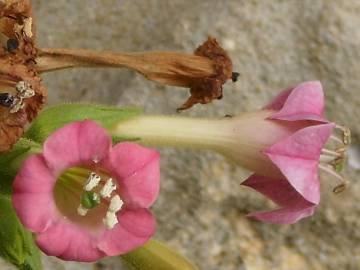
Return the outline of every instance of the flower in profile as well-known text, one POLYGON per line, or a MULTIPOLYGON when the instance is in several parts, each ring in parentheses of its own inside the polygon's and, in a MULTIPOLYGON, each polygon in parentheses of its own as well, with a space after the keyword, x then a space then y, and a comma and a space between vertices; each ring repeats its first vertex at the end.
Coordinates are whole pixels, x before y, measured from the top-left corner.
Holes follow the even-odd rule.
POLYGON ((36 234, 36 241, 41 250, 47 254, 66 260, 83 261, 88 262, 97 260, 105 256, 113 256, 128 252, 144 244, 155 232, 155 221, 151 213, 148 209, 156 199, 159 191, 159 155, 156 151, 142 147, 133 143, 120 143, 111 148, 111 139, 101 127, 89 120, 69 124, 56 131, 45 141, 42 153, 33 155, 26 159, 14 181, 13 190, 13 203, 16 211, 22 223, 30 230, 36 234))
MULTIPOLYGON (((249 215, 260 220, 283 224, 291 224, 302 218, 312 215, 320 200, 320 185, 318 177, 319 169, 331 174, 340 180, 340 184, 334 188, 334 193, 340 192, 344 189, 346 181, 335 171, 344 159, 344 145, 348 145, 350 134, 346 128, 335 125, 324 118, 324 98, 321 84, 317 81, 306 82, 284 91, 271 103, 265 109, 275 110, 267 117, 267 121, 278 123, 289 128, 294 125, 298 126, 288 134, 278 139, 272 144, 262 150, 262 154, 268 158, 276 167, 278 173, 264 174, 258 171, 241 184, 248 186, 267 196, 281 207, 277 210, 253 213, 249 215), (343 138, 341 139, 332 134, 334 128, 343 131, 343 138), (332 150, 324 148, 330 137, 335 142, 327 144, 336 149, 332 150)), ((265 132, 265 136, 273 136, 265 132)))
POLYGON ((349 144, 350 133, 348 129, 330 122, 324 118, 324 96, 321 84, 317 81, 308 81, 284 91, 272 102, 261 110, 222 119, 203 119, 176 117, 152 116, 141 116, 119 124, 112 132, 117 135, 133 136, 141 138, 143 142, 154 144, 180 145, 214 150, 224 155, 243 167, 255 173, 242 183, 260 192, 278 204, 280 208, 274 211, 253 213, 249 215, 263 221, 284 224, 291 224, 305 217, 312 215, 320 200, 320 194, 318 174, 319 169, 331 175, 341 183, 333 190, 338 193, 344 188, 346 182, 338 173, 343 163, 347 144, 349 144))

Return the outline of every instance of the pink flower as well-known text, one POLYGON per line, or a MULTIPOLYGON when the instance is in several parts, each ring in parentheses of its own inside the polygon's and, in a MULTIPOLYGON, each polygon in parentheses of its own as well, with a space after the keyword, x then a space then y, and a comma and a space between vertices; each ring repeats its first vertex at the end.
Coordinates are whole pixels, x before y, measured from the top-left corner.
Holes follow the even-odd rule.
MULTIPOLYGON (((284 91, 271 103, 264 109, 271 110, 271 112, 265 121, 270 125, 274 124, 279 125, 278 128, 258 129, 259 134, 253 134, 261 141, 267 136, 271 144, 263 148, 261 152, 271 163, 266 165, 271 169, 266 170, 254 168, 255 173, 241 184, 248 186, 260 192, 278 204, 280 208, 272 211, 256 212, 249 215, 259 220, 275 223, 286 224, 294 223, 300 219, 312 215, 320 200, 320 186, 318 176, 319 168, 329 172, 339 179, 343 180, 337 173, 328 166, 330 164, 335 166, 343 157, 339 148, 335 151, 323 149, 336 125, 327 121, 323 116, 324 108, 324 98, 321 84, 317 81, 310 81, 284 91), (326 159, 326 164, 320 164, 321 157, 326 159)), ((344 181, 340 184, 338 190, 343 187, 344 181)), ((334 137, 337 143, 342 141, 334 137)))
POLYGON ((139 137, 144 142, 161 145, 185 146, 212 150, 224 155, 241 166, 255 173, 242 184, 251 187, 268 197, 281 207, 275 211, 251 213, 251 217, 273 223, 290 224, 313 214, 320 200, 320 192, 318 174, 319 169, 336 178, 341 183, 333 191, 338 192, 344 188, 346 182, 338 173, 343 164, 346 147, 349 143, 350 133, 348 129, 327 121, 324 117, 324 96, 321 84, 317 81, 309 81, 284 91, 264 109, 258 111, 245 113, 234 117, 227 117, 220 119, 202 119, 179 117, 151 116, 141 116, 121 123, 112 130, 114 135, 139 137))
POLYGON ((97 260, 105 256, 113 256, 128 252, 144 244, 155 233, 155 220, 148 208, 154 203, 159 191, 159 155, 156 151, 145 148, 133 143, 120 143, 111 148, 111 139, 101 127, 90 120, 68 124, 52 134, 46 141, 43 148, 43 153, 30 156, 23 164, 14 182, 13 189, 13 203, 16 211, 22 223, 30 230, 36 234, 36 241, 42 251, 49 255, 56 256, 62 259, 88 262, 97 260))

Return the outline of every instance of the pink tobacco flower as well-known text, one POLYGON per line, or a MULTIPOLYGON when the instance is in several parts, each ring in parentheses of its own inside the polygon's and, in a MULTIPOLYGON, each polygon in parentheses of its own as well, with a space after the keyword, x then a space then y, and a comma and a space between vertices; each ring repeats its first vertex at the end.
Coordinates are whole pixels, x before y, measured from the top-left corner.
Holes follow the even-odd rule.
POLYGON ((264 109, 273 110, 265 120, 280 125, 278 130, 274 129, 259 131, 265 133, 253 136, 280 137, 270 145, 262 149, 262 154, 270 160, 275 167, 269 173, 258 170, 246 180, 242 184, 258 191, 272 200, 280 206, 278 210, 251 213, 250 216, 260 220, 273 223, 288 224, 294 223, 300 219, 312 215, 320 200, 320 186, 318 176, 319 168, 333 175, 343 182, 334 191, 340 191, 344 186, 344 182, 334 169, 343 157, 341 153, 342 146, 335 151, 322 148, 328 141, 335 126, 345 132, 344 138, 345 142, 334 136, 335 143, 345 144, 348 134, 346 129, 329 122, 324 117, 324 98, 321 84, 317 81, 309 81, 284 91, 264 109), (288 130, 286 135, 284 128, 288 130), (321 159, 325 162, 320 163, 321 159))
POLYGON ((344 155, 350 136, 348 129, 336 125, 324 119, 324 96, 321 84, 317 80, 303 83, 284 91, 267 106, 259 111, 244 113, 238 116, 219 119, 202 119, 179 117, 149 116, 142 116, 120 124, 112 131, 116 135, 140 137, 144 142, 155 144, 186 146, 214 150, 224 155, 241 166, 255 173, 242 183, 260 192, 278 204, 280 208, 274 211, 253 213, 249 216, 264 221, 283 224, 291 224, 305 217, 312 215, 320 200, 319 178, 318 173, 319 169, 328 173, 341 182, 334 191, 338 192, 344 188, 345 181, 338 173, 344 160, 344 155))
POLYGON ((30 230, 36 234, 36 241, 41 250, 47 254, 67 260, 90 262, 95 261, 105 256, 113 256, 128 252, 144 244, 155 232, 155 220, 148 208, 154 203, 159 191, 159 155, 156 151, 145 148, 133 143, 121 143, 112 147, 111 138, 106 134, 105 130, 90 120, 68 124, 58 130, 49 137, 44 144, 43 153, 33 155, 25 160, 13 184, 13 203, 16 211, 22 223, 30 230))

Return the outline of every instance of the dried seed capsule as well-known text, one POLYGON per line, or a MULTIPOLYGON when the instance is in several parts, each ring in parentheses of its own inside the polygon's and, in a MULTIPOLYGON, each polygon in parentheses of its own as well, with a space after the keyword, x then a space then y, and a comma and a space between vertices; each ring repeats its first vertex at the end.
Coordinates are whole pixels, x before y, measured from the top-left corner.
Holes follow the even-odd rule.
POLYGON ((0 93, 0 105, 4 107, 11 107, 13 105, 14 99, 14 98, 11 94, 7 93, 0 93))

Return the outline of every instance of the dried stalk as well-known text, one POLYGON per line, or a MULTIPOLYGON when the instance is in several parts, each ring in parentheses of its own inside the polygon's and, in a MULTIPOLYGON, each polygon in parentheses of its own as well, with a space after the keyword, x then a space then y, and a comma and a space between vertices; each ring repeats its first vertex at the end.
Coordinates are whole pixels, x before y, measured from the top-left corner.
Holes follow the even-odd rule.
POLYGON ((128 68, 140 73, 148 79, 162 84, 190 88, 191 96, 179 110, 187 109, 198 103, 205 104, 222 97, 222 86, 228 79, 232 78, 232 64, 230 59, 215 39, 210 38, 196 50, 194 55, 184 53, 163 51, 155 52, 133 53, 99 52, 81 49, 40 49, 36 61, 36 68, 38 72, 47 72, 65 68, 86 67, 113 67, 128 68))
POLYGON ((78 49, 40 49, 36 60, 37 64, 36 67, 37 71, 41 73, 60 69, 80 67, 116 67, 133 69, 143 75, 148 79, 163 84, 178 86, 189 87, 189 80, 212 76, 216 75, 213 62, 207 58, 183 53, 171 52, 125 53, 103 52, 95 52, 90 50, 78 49))

